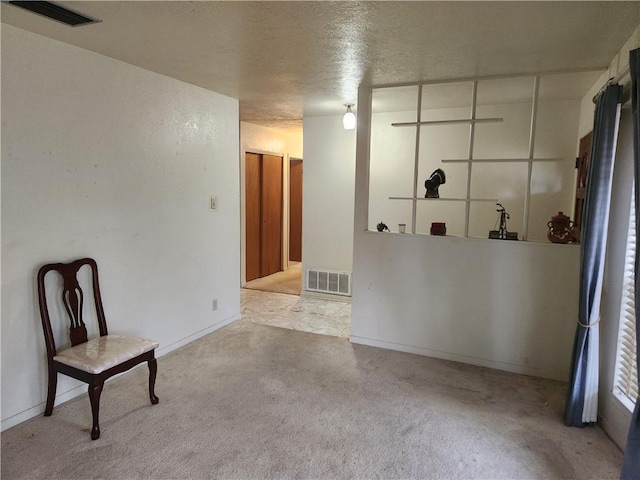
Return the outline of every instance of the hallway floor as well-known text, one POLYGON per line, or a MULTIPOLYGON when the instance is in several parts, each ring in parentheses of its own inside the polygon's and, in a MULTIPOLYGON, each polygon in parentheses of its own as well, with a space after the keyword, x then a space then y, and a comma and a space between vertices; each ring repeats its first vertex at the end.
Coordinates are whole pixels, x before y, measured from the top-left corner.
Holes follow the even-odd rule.
POLYGON ((266 277, 258 278, 248 282, 244 288, 253 290, 257 290, 269 292, 274 292, 293 295, 300 295, 301 291, 302 281, 301 262, 291 262, 289 269, 275 273, 266 277))
POLYGON ((345 338, 350 337, 351 313, 351 303, 284 294, 245 289, 241 289, 241 304, 242 320, 265 325, 345 338))

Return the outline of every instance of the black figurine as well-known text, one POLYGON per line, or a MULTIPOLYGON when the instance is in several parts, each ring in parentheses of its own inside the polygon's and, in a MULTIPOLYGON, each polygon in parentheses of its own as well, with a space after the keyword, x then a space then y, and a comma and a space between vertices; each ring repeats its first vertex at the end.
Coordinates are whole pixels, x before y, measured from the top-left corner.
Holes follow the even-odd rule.
POLYGON ((378 232, 390 231, 390 230, 387 225, 382 222, 380 222, 377 224, 377 228, 378 232))
POLYGON ((426 189, 425 198, 439 198, 439 192, 438 190, 440 185, 446 183, 446 179, 445 172, 441 169, 437 168, 431 175, 424 183, 426 189))

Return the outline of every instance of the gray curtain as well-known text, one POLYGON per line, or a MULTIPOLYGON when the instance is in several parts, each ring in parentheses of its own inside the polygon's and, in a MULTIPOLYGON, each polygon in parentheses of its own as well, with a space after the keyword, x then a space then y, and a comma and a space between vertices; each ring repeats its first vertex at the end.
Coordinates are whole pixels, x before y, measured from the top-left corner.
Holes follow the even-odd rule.
POLYGON ((610 85, 597 97, 589 166, 581 235, 580 280, 578 322, 575 336, 569 385, 565 408, 565 425, 581 427, 591 422, 595 422, 597 417, 598 327, 606 238, 610 200, 611 186, 619 109, 622 87, 617 85, 610 85))
MULTIPOLYGON (((634 150, 635 209, 636 219, 636 229, 640 227, 640 157, 639 153, 640 135, 640 121, 638 103, 640 99, 640 84, 638 80, 640 73, 640 48, 630 52, 630 58, 629 62, 632 81, 632 102, 634 150)), ((628 435, 621 475, 621 479, 640 479, 640 399, 637 399, 628 435)), ((639 258, 636 254, 635 263, 635 293, 636 303, 640 298, 638 272, 639 258)), ((636 345, 640 347, 640 323, 636 314, 636 345)), ((638 371, 640 375, 640 353, 636 359, 639 364, 638 371)), ((639 232, 636 230, 636 239, 639 232)), ((640 310, 636 307, 636 313, 640 310)))

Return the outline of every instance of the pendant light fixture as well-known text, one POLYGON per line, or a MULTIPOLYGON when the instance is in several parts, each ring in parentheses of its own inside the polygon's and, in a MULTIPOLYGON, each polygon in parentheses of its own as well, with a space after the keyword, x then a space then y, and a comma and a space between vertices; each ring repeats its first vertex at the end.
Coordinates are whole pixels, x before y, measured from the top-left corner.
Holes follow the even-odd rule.
POLYGON ((343 117, 343 126, 345 130, 351 130, 355 129, 356 123, 356 117, 354 113, 352 112, 351 108, 354 104, 344 104, 347 108, 347 110, 343 117))

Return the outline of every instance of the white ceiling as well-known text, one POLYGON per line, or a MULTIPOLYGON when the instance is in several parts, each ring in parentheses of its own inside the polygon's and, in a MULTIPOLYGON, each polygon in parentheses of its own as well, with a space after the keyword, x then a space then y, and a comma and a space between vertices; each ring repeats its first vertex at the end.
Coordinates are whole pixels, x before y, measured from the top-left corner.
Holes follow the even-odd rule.
MULTIPOLYGON (((359 83, 375 85, 484 76, 606 67, 640 23, 640 2, 586 1, 541 2, 507 1, 442 2, 430 1, 384 2, 267 1, 261 2, 217 1, 93 1, 67 2, 58 3, 103 21, 98 24, 72 28, 2 2, 1 21, 239 99, 241 120, 279 128, 300 128, 303 115, 334 115, 344 112, 343 103, 355 103, 359 83)), ((581 97, 600 73, 573 75, 570 89, 560 94, 548 84, 552 96, 581 97)))

